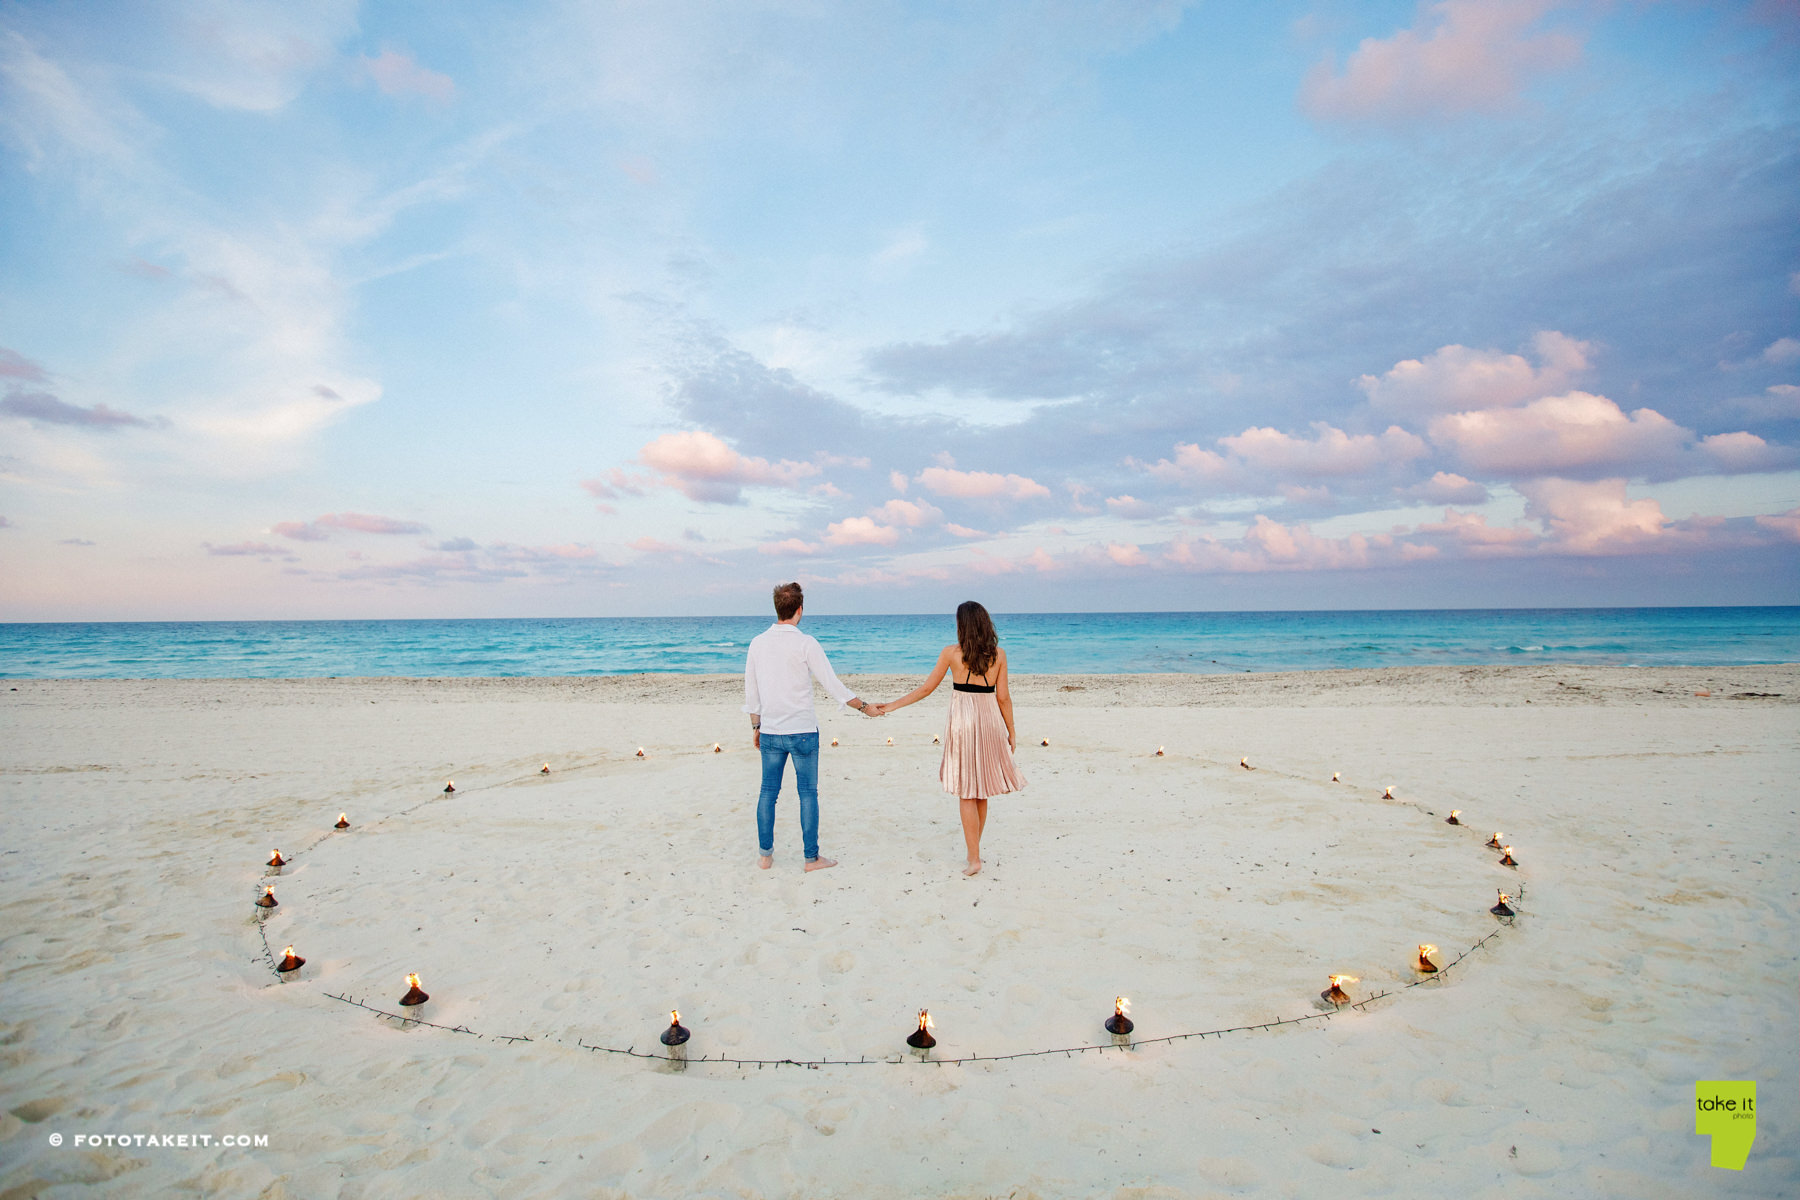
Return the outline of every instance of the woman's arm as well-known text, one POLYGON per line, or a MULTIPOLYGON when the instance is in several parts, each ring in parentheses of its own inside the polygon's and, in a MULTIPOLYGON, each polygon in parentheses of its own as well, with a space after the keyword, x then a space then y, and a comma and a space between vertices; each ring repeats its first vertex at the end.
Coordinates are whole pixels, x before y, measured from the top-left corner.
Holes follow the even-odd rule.
POLYGON ((1016 735, 1014 727, 1014 720, 1009 688, 1006 656, 1004 649, 998 649, 997 654, 996 700, 1009 734, 1009 748, 1016 752, 1016 735))
POLYGON ((941 652, 931 673, 921 686, 899 699, 880 706, 883 714, 914 703, 930 695, 941 682, 949 668, 953 647, 946 646, 941 652))

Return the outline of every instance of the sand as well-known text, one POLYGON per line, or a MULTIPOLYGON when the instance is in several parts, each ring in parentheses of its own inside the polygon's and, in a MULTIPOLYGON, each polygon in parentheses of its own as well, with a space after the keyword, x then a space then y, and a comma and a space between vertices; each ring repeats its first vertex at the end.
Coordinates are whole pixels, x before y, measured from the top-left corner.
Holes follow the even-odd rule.
MULTIPOLYGON (((779 806, 775 869, 755 870, 756 771, 734 679, 648 676, 558 680, 8 681, 0 689, 4 837, 0 874, 0 1198, 187 1191, 242 1196, 1004 1196, 1775 1195, 1800 1193, 1796 984, 1800 977, 1800 667, 1725 668, 1445 668, 1218 677, 1031 677, 1014 684, 1027 791, 992 801, 984 875, 965 880, 956 805, 936 785, 943 696, 874 722, 823 704, 822 846, 841 866, 804 874, 792 787, 779 806), (1759 1081, 1758 1137, 1745 1171, 1714 1170, 1693 1125, 1694 1084, 1699 1078, 1759 1081), (693 1034, 686 1069, 583 1047, 652 1052, 673 1007, 693 1034), (1101 1024, 1122 992, 1143 1039, 1235 1028, 1234 1033, 1113 1049, 1101 1024), (377 1015, 333 995, 395 1013, 410 970, 432 996, 415 1014, 450 1031, 377 1015), (933 1012, 937 1064, 916 1062, 903 1042, 922 1006, 933 1012), (183 1136, 212 1145, 75 1146, 76 1135, 183 1136), (1420 941, 1461 962, 1421 987, 1410 963, 1420 941), (1358 976, 1351 1007, 1328 1016, 1319 995, 1333 971, 1358 976), (308 959, 297 980, 277 982, 262 936, 308 959), (1487 913, 1498 889, 1525 891, 1510 926, 1487 913), (281 902, 259 931, 252 900, 267 883, 281 902), (1497 829, 1516 847, 1516 870, 1481 845, 1497 829), (294 860, 274 878, 261 865, 278 846, 294 860), (948 1063, 1099 1044, 1088 1052, 948 1063)), ((891 699, 914 681, 851 676, 861 695, 891 699)))

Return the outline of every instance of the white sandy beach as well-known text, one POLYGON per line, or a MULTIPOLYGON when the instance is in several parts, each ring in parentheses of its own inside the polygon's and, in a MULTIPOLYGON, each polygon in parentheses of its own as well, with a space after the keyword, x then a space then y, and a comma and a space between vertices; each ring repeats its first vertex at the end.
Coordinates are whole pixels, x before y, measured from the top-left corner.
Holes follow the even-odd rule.
MULTIPOLYGON (((1429 668, 1252 676, 1028 677, 1014 681, 1026 792, 993 800, 982 876, 966 880, 955 804, 936 785, 943 696, 874 722, 823 703, 822 846, 841 866, 803 874, 791 780, 779 808, 775 870, 755 870, 755 765, 735 679, 649 676, 540 680, 8 681, 0 689, 5 835, 0 861, 0 1200, 40 1195, 643 1196, 1763 1196, 1799 1194, 1800 667, 1755 668, 1429 668), (918 1008, 931 1008, 941 1060, 1108 1043, 1100 1024, 1122 992, 1144 1039, 1315 1015, 1330 972, 1358 975, 1352 998, 1396 994, 1285 1029, 994 1062, 924 1065, 903 1053, 918 1008), (1693 1128, 1694 1084, 1699 1078, 1759 1081, 1758 1139, 1744 1172, 1715 1170, 1693 1128), (309 960, 297 981, 276 981, 251 906, 272 847, 290 855, 265 932, 309 960), (686 1071, 582 1047, 652 1049, 672 1007, 693 1032, 686 1071), (412 970, 432 997, 421 1018, 482 1036, 394 1022, 330 997, 343 994, 392 1012, 412 970), (1444 961, 1501 932, 1436 981, 1408 989, 1414 945, 1435 942, 1444 961), (91 1134, 213 1135, 210 1148, 75 1146, 91 1134), (1523 886, 1520 918, 1504 929, 1487 907, 1523 886), (1516 847, 1517 871, 1481 845, 1497 829, 1516 847), (698 1060, 877 1060, 761 1067, 698 1060), (224 1134, 267 1135, 266 1147, 219 1147, 224 1134)), ((849 676, 860 695, 889 700, 915 680, 849 676)))

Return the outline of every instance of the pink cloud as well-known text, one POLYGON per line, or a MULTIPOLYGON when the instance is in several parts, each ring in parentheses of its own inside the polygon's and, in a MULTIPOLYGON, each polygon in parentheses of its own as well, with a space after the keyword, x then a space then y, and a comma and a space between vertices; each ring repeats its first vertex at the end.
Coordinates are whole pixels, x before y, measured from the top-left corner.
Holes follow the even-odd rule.
POLYGON ((647 536, 642 536, 626 544, 631 549, 642 553, 671 555, 678 555, 687 553, 684 548, 647 536))
POLYGON ((1759 436, 1743 431, 1706 436, 1699 443, 1699 451, 1726 472, 1748 472, 1777 469, 1790 465, 1794 460, 1793 452, 1786 447, 1772 446, 1759 436))
POLYGON ((42 383, 47 381, 47 375, 40 365, 5 347, 0 347, 0 379, 42 383))
POLYGON ((1491 526, 1484 515, 1460 512, 1447 508, 1442 522, 1419 525, 1414 532, 1420 535, 1442 535, 1454 541, 1473 557, 1489 557, 1520 552, 1539 539, 1537 531, 1521 526, 1491 526))
POLYGON ((1800 360, 1800 340, 1793 337, 1782 337, 1765 348, 1760 356, 1764 361, 1774 364, 1783 365, 1800 360))
POLYGON ((1308 477, 1362 475, 1384 465, 1402 463, 1427 453, 1424 440, 1394 425, 1379 435, 1352 435, 1322 422, 1314 422, 1315 436, 1311 439, 1297 438, 1271 428, 1250 428, 1239 434, 1219 439, 1219 443, 1248 464, 1277 475, 1308 477))
POLYGON ((815 545, 796 538, 789 538, 778 542, 762 544, 759 548, 760 553, 771 556, 810 556, 816 554, 819 548, 815 545))
POLYGON ((1422 359, 1402 360, 1382 376, 1362 375, 1357 382, 1375 408, 1405 415, 1424 415, 1511 406, 1564 391, 1588 369, 1591 345, 1555 331, 1541 331, 1533 339, 1540 365, 1535 367, 1521 355, 1474 349, 1457 344, 1446 345, 1422 359))
POLYGON ((1016 501, 1050 498, 1050 490, 1040 483, 1021 475, 961 471, 945 465, 924 469, 916 479, 922 486, 938 495, 967 499, 1004 499, 1016 501))
POLYGON ((908 491, 909 481, 905 474, 897 470, 892 470, 889 476, 889 482, 895 491, 903 494, 908 491))
POLYGON ((663 473, 660 482, 699 502, 735 504, 741 502, 743 488, 753 486, 794 488, 804 479, 820 474, 818 465, 784 460, 778 463, 742 455, 715 435, 700 430, 665 434, 644 446, 638 457, 646 466, 663 473))
POLYGON ((281 522, 271 527, 271 532, 294 540, 309 541, 322 541, 328 539, 330 530, 382 535, 407 535, 425 532, 427 527, 420 523, 377 515, 347 512, 324 514, 310 522, 281 522))
POLYGON ((1386 39, 1366 38, 1349 56, 1340 75, 1330 57, 1316 65, 1302 84, 1301 106, 1316 118, 1355 121, 1392 121, 1466 113, 1503 111, 1513 107, 1530 78, 1570 68, 1581 59, 1581 39, 1569 33, 1534 31, 1533 27, 1555 7, 1551 0, 1445 0, 1429 7, 1429 27, 1405 29, 1386 39))
POLYGON ((1770 530, 1792 541, 1800 542, 1800 506, 1780 514, 1760 515, 1755 518, 1755 523, 1759 526, 1770 530))
POLYGON ((927 502, 915 502, 902 499, 891 499, 879 508, 870 511, 869 516, 876 520, 892 525, 903 525, 914 528, 935 523, 943 518, 943 512, 927 502))
POLYGON ((1430 479, 1399 491, 1401 495, 1434 503, 1471 505, 1485 502, 1489 496, 1485 487, 1453 472, 1436 471, 1430 479))
POLYGON ((972 539, 983 538, 991 536, 984 531, 952 522, 945 524, 944 529, 959 538, 972 539))
POLYGON ((1105 548, 1106 554, 1111 561, 1120 566, 1141 566, 1146 564, 1148 560, 1141 547, 1135 544, 1123 543, 1108 543, 1105 548))
POLYGON ((1528 501, 1526 516, 1540 519, 1559 549, 1576 554, 1602 554, 1638 550, 1671 536, 1666 529, 1670 522, 1654 499, 1627 500, 1625 479, 1608 479, 1586 482, 1548 477, 1516 485, 1528 501))
POLYGON ((1436 546, 1405 541, 1393 534, 1353 534, 1340 538, 1320 537, 1304 524, 1288 526, 1259 514, 1237 542, 1205 537, 1178 540, 1170 544, 1162 557, 1166 564, 1192 570, 1243 573, 1332 569, 1354 569, 1419 561, 1439 556, 1436 546))
POLYGON ((1578 391, 1534 401, 1519 408, 1464 412, 1439 417, 1430 424, 1432 441, 1455 452, 1465 464, 1477 471, 1507 475, 1536 476, 1593 468, 1643 468, 1673 460, 1691 439, 1692 433, 1651 409, 1641 408, 1627 415, 1616 403, 1602 396, 1578 391))
POLYGON ((364 68, 381 92, 387 95, 416 95, 441 103, 448 103, 455 96, 455 83, 449 76, 421 66, 409 54, 385 49, 379 56, 363 59, 364 68))
POLYGON ((827 529, 826 541, 839 546, 874 545, 893 545, 898 539, 900 531, 890 526, 882 525, 867 517, 851 517, 842 521, 831 523, 827 529))
POLYGON ((1163 515, 1164 511, 1161 507, 1138 499, 1128 494, 1123 494, 1119 496, 1106 498, 1104 502, 1107 509, 1117 516, 1128 519, 1150 519, 1163 515))

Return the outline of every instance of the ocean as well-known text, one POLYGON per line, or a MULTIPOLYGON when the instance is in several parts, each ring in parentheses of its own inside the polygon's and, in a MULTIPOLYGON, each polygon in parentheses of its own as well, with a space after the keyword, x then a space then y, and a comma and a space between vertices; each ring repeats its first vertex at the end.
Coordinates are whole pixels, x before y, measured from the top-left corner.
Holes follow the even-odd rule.
MULTIPOLYGON (((1220 673, 1460 664, 1578 663, 1633 665, 1719 665, 1800 661, 1800 606, 1764 607, 1068 614, 995 614, 996 625, 1015 673, 1220 673)), ((773 617, 75 623, 0 623, 0 678, 110 678, 558 676, 646 672, 729 673, 741 671, 746 643, 773 617)), ((923 673, 954 634, 953 614, 877 616, 806 615, 802 627, 820 640, 840 673, 923 673)))

